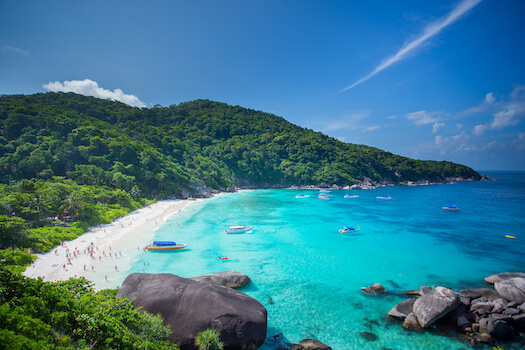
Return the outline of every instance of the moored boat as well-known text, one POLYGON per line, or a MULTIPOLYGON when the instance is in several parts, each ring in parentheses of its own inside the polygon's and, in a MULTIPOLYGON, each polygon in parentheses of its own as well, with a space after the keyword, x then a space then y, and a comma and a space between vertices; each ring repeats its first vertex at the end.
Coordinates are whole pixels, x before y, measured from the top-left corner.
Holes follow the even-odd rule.
POLYGON ((228 229, 225 230, 226 233, 241 233, 251 231, 253 228, 253 226, 229 226, 228 229))
POLYGON ((187 247, 187 244, 177 243, 173 241, 153 241, 153 243, 145 247, 145 250, 158 251, 164 251, 179 250, 184 248, 187 247))
POLYGON ((451 206, 443 206, 442 208, 443 210, 454 211, 458 211, 461 209, 454 205, 451 206))
POLYGON ((394 198, 390 196, 377 196, 376 199, 385 200, 393 200, 394 198))
POLYGON ((295 198, 309 198, 310 196, 311 195, 298 194, 300 195, 296 195, 295 198))
POLYGON ((355 227, 356 228, 352 227, 346 227, 346 226, 342 229, 338 230, 339 233, 347 233, 356 232, 360 230, 359 226, 355 227))
POLYGON ((360 196, 358 195, 352 195, 348 194, 343 197, 345 198, 356 198, 360 196))

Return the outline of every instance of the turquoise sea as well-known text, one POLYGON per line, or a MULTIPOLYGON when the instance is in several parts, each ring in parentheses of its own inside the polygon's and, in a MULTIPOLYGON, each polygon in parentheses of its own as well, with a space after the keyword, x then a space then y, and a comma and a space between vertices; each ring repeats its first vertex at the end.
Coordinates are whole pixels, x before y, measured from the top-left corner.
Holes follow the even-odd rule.
POLYGON ((423 285, 442 285, 458 290, 470 287, 484 287, 483 278, 493 273, 508 271, 525 271, 525 172, 487 172, 488 176, 500 178, 491 182, 462 182, 441 185, 384 187, 373 190, 332 190, 330 200, 317 199, 318 190, 259 190, 234 193, 203 201, 173 217, 156 231, 156 239, 187 243, 189 248, 175 253, 144 252, 131 271, 156 273, 165 272, 187 277, 225 270, 234 270, 247 274, 253 282, 241 290, 260 301, 268 310, 268 338, 262 349, 276 349, 282 341, 296 343, 305 338, 316 338, 336 349, 469 349, 469 342, 428 331, 420 333, 403 330, 400 324, 389 320, 386 315, 393 306, 405 299, 397 293, 404 290, 418 289, 423 285), (379 296, 364 295, 360 288, 380 282, 390 293, 379 296), (255 225, 252 233, 228 234, 224 230, 231 225, 255 225), (337 232, 344 226, 360 226, 360 232, 346 235, 337 232), (442 210, 445 205, 456 205, 462 210, 455 212, 442 210), (374 333, 378 339, 366 340, 361 332, 374 333), (310 198, 295 199, 296 194, 310 194, 310 198), (387 201, 375 198, 391 195, 395 200, 387 201), (348 193, 357 194, 358 198, 343 198, 348 193), (227 260, 218 259, 219 255, 231 258, 227 260), (273 335, 282 334, 275 341, 273 335))

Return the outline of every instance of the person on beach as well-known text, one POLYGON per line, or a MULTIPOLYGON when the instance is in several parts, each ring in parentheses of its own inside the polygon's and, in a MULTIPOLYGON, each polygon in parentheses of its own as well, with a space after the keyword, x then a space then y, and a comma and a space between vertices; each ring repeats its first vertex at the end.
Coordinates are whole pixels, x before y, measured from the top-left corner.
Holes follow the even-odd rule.
POLYGON ((118 271, 118 267, 119 266, 115 265, 115 270, 118 271))

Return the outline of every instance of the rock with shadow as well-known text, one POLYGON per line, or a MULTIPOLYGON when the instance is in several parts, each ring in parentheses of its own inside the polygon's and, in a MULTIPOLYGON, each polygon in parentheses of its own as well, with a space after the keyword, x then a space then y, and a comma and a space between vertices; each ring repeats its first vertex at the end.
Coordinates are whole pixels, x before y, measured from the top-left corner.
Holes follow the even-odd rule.
POLYGON ((431 291, 422 295, 421 297, 416 300, 413 306, 413 311, 421 327, 426 328, 432 325, 437 320, 456 308, 460 304, 460 299, 458 294, 452 290, 447 288, 438 286, 431 291))
POLYGON ((190 278, 193 280, 198 282, 202 282, 211 283, 232 288, 234 289, 238 289, 250 283, 251 279, 246 275, 239 272, 232 270, 228 270, 230 271, 225 271, 213 273, 206 274, 190 278))
POLYGON ((183 350, 195 350, 194 341, 199 332, 209 328, 217 330, 220 334, 220 339, 225 345, 225 350, 254 350, 260 347, 265 341, 267 328, 267 310, 255 299, 231 288, 208 283, 203 283, 166 273, 160 274, 132 273, 126 278, 116 296, 130 298, 135 306, 154 314, 160 314, 164 319, 165 324, 170 326, 172 333, 171 339, 183 350))

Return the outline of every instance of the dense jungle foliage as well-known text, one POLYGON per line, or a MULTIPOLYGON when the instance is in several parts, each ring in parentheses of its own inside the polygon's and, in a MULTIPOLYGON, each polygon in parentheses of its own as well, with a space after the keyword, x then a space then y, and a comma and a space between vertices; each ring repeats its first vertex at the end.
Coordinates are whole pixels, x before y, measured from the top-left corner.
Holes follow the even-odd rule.
POLYGON ((0 96, 0 344, 9 344, 12 349, 56 348, 60 349, 109 348, 171 349, 176 347, 166 341, 170 333, 155 316, 136 312, 127 301, 117 299, 111 291, 94 292, 87 281, 79 279, 56 283, 24 278, 20 274, 31 261, 33 252, 47 252, 64 240, 75 239, 90 226, 109 222, 149 203, 154 199, 191 194, 203 188, 223 190, 232 187, 273 187, 327 184, 350 185, 367 179, 394 183, 421 180, 442 181, 447 177, 480 178, 479 174, 467 167, 449 162, 421 161, 402 157, 367 146, 344 143, 317 132, 296 126, 274 115, 217 102, 200 100, 170 106, 141 109, 114 102, 68 93, 0 96))
POLYGON ((0 96, 0 183, 23 179, 50 179, 54 176, 62 176, 84 185, 108 186, 121 189, 135 196, 174 196, 195 185, 220 189, 240 185, 258 187, 328 184, 349 185, 369 178, 376 181, 442 180, 446 177, 458 176, 479 179, 479 174, 467 167, 449 162, 421 161, 395 155, 375 148, 341 142, 317 132, 296 126, 277 116, 236 106, 205 100, 199 100, 170 106, 139 109, 120 103, 68 93, 0 96))
POLYGON ((94 292, 88 281, 82 278, 53 283, 44 282, 40 279, 30 279, 0 268, 0 344, 3 349, 72 349, 179 349, 168 340, 172 330, 163 325, 162 318, 134 308, 129 300, 116 297, 115 291, 107 290, 94 292))

